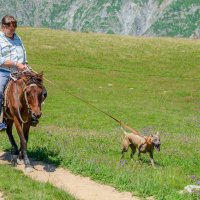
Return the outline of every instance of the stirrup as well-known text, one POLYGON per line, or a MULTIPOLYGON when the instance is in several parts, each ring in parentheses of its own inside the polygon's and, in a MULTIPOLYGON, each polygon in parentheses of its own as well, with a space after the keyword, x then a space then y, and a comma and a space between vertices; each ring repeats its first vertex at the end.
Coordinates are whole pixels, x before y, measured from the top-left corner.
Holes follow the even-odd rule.
POLYGON ((6 124, 2 122, 1 124, 0 122, 0 131, 3 131, 7 129, 7 125, 6 124))

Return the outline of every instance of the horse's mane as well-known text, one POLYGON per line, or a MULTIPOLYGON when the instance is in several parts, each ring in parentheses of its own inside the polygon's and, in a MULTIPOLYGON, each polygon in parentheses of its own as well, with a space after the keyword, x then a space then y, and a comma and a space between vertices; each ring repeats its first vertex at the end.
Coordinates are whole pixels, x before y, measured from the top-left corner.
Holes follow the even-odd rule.
POLYGON ((27 86, 31 84, 35 84, 40 87, 43 87, 43 75, 42 71, 41 73, 37 73, 30 71, 26 71, 28 72, 23 73, 22 77, 21 77, 25 82, 27 86))

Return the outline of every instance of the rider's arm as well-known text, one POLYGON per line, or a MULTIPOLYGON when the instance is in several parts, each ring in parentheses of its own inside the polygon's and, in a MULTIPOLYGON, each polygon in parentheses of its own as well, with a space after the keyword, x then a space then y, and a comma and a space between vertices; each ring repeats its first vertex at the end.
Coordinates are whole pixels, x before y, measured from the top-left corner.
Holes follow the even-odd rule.
POLYGON ((16 66, 19 70, 23 70, 26 69, 26 65, 19 63, 14 62, 9 60, 6 60, 3 64, 3 66, 5 66, 9 68, 14 67, 12 66, 16 66))

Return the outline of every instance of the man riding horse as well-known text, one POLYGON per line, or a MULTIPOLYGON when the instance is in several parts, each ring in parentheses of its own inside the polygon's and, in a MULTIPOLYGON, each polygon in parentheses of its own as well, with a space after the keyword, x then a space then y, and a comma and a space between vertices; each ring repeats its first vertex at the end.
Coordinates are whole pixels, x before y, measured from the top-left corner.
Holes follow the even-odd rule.
POLYGON ((16 19, 12 16, 7 15, 2 18, 2 32, 0 32, 0 114, 2 114, 2 109, 3 97, 4 99, 4 105, 5 105, 3 114, 4 122, 0 121, 0 130, 6 130, 8 136, 12 147, 11 155, 13 164, 17 164, 18 157, 24 160, 25 166, 29 171, 32 169, 27 153, 27 146, 29 130, 31 125, 36 126, 41 115, 41 105, 47 95, 46 89, 43 84, 43 74, 41 73, 39 74, 34 72, 28 67, 26 57, 26 52, 21 40, 15 32, 17 27, 17 23, 16 19), (13 122, 15 126, 20 139, 20 148, 18 148, 12 133, 13 122))

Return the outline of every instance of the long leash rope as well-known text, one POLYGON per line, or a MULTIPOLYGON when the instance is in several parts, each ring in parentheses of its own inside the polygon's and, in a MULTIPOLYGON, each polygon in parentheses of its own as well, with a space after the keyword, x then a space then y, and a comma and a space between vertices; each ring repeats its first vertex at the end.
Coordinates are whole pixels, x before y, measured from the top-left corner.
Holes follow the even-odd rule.
MULTIPOLYGON (((74 96, 72 97, 76 98, 85 103, 88 105, 89 105, 100 112, 106 115, 114 120, 118 123, 121 124, 119 125, 127 129, 137 135, 140 135, 137 131, 133 129, 120 120, 108 113, 100 109, 86 100, 81 97, 74 94, 65 89, 64 91, 71 96, 74 96)), ((55 86, 56 86, 56 84, 44 77, 45 80, 51 84, 55 86)), ((37 73, 37 72, 32 69, 33 72, 37 73)))

